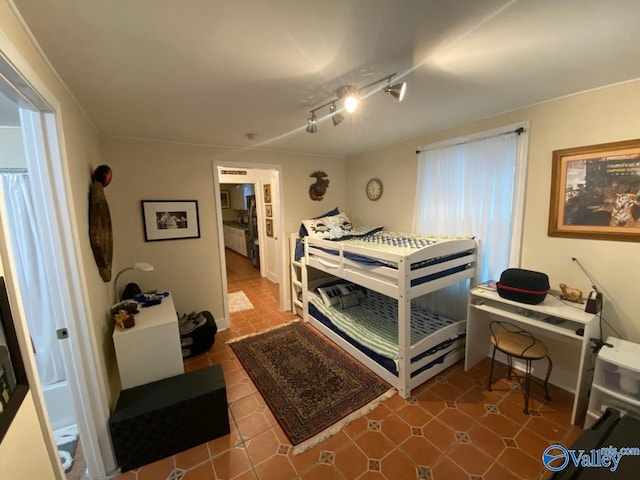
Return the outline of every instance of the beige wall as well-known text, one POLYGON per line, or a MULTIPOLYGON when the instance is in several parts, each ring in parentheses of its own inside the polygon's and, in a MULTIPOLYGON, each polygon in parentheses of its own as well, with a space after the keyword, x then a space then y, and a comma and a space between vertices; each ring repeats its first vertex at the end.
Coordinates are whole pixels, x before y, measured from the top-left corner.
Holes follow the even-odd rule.
MULTIPOLYGON (((380 224, 389 229, 406 230, 411 228, 415 190, 416 160, 415 149, 428 143, 525 121, 530 121, 530 134, 521 267, 548 273, 553 289, 561 282, 581 288, 584 292, 590 291, 590 285, 570 258, 575 256, 579 259, 604 293, 606 304, 603 315, 625 338, 640 343, 640 312, 635 301, 636 289, 635 272, 631 266, 640 260, 640 243, 557 238, 547 237, 552 151, 559 149, 638 138, 640 134, 637 107, 640 103, 640 80, 548 102, 429 135, 425 135, 347 159, 347 177, 351 186, 348 196, 348 207, 357 221, 367 224, 380 224), (370 177, 378 177, 384 182, 384 194, 378 202, 371 202, 366 199, 364 187, 370 177)), ((605 335, 613 333, 605 327, 605 335)))
POLYGON ((178 312, 210 310, 217 319, 223 316, 222 305, 221 266, 218 250, 219 234, 215 221, 216 201, 213 188, 213 160, 232 165, 239 161, 249 166, 278 165, 282 167, 282 188, 284 199, 285 230, 296 231, 301 220, 344 204, 346 186, 343 159, 251 150, 232 150, 209 147, 103 138, 101 142, 101 157, 113 169, 113 181, 105 191, 110 206, 114 235, 114 256, 117 262, 116 270, 137 261, 144 261, 154 265, 154 271, 149 273, 131 272, 120 283, 135 281, 144 290, 154 288, 171 291, 178 312), (201 238, 145 243, 140 202, 144 200, 198 200, 201 238), (309 199, 308 188, 314 180, 308 176, 319 168, 329 175, 330 187, 323 201, 315 202, 309 199))

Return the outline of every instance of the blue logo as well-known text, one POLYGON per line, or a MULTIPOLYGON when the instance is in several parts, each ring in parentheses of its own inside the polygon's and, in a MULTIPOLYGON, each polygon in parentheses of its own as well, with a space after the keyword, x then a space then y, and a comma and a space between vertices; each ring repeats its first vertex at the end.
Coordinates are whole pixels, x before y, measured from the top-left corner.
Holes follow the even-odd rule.
POLYGON ((542 459, 543 463, 547 469, 554 472, 559 471, 565 468, 569 461, 569 454, 566 448, 562 446, 558 445, 552 445, 545 449, 542 455, 542 459), (562 463, 556 466, 552 466, 551 463, 559 459, 563 459, 562 463))

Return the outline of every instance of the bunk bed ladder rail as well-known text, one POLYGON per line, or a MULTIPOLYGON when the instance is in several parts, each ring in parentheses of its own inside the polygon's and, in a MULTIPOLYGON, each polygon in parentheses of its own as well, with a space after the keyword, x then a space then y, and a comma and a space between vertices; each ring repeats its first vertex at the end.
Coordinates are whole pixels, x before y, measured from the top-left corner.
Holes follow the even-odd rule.
POLYGON ((410 384, 411 378, 411 303, 410 289, 411 287, 410 272, 410 264, 402 259, 398 262, 398 369, 398 391, 401 397, 406 399, 410 396, 411 388, 410 384))

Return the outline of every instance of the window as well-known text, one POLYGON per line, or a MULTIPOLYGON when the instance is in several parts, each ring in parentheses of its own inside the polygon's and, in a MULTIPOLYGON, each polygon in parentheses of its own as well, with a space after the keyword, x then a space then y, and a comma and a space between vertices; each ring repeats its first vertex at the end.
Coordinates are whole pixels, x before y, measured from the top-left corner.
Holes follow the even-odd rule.
POLYGON ((500 273, 511 264, 519 264, 520 229, 522 220, 524 169, 523 129, 510 127, 501 131, 488 132, 469 138, 451 140, 445 143, 428 146, 418 153, 418 179, 414 212, 414 232, 469 236, 475 236, 479 241, 478 280, 482 281, 499 278, 500 273))

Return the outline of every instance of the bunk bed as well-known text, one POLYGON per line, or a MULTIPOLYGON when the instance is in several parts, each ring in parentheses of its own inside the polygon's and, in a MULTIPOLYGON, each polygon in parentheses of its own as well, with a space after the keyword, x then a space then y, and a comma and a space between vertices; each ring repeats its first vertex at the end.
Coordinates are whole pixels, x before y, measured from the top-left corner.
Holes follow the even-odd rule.
MULTIPOLYGON (((388 232, 378 228, 359 233, 349 225, 349 234, 337 239, 321 238, 306 235, 298 238, 296 248, 292 248, 292 262, 299 266, 301 288, 302 316, 323 334, 396 388, 403 398, 407 398, 413 389, 463 357, 466 325, 466 319, 454 320, 429 312, 418 306, 415 299, 459 282, 467 282, 467 287, 475 285, 477 244, 474 238, 449 237, 388 232)), ((466 302, 466 295, 459 301, 466 302)))

